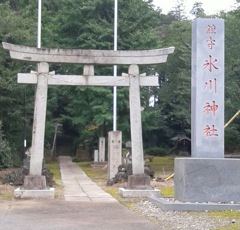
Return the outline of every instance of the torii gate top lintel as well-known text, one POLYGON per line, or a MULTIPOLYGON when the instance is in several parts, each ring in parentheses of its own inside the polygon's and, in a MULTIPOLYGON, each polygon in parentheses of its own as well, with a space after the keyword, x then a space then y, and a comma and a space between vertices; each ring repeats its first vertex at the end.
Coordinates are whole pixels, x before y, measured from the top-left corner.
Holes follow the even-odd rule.
POLYGON ((41 48, 42 49, 32 47, 16 45, 8 43, 3 42, 3 48, 10 51, 11 58, 24 61, 33 62, 61 63, 86 64, 94 64, 121 65, 130 65, 135 64, 139 65, 144 64, 157 64, 166 62, 168 55, 174 52, 174 47, 150 50, 137 50, 123 51, 101 50, 93 50, 71 49, 63 49, 41 48))

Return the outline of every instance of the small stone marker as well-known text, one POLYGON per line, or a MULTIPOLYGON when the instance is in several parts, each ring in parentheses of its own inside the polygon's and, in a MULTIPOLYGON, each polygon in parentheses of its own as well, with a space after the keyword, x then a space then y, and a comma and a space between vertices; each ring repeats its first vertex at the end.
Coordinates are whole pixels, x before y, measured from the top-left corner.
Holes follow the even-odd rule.
POLYGON ((98 150, 94 150, 94 162, 99 162, 99 155, 98 150))
POLYGON ((115 177, 115 176, 118 172, 118 168, 122 163, 122 132, 118 131, 112 131, 108 133, 108 179, 111 179, 115 177))
POLYGON ((131 149, 131 141, 127 141, 125 145, 127 149, 131 149))
POLYGON ((99 140, 99 162, 105 162, 105 137, 100 137, 99 140))

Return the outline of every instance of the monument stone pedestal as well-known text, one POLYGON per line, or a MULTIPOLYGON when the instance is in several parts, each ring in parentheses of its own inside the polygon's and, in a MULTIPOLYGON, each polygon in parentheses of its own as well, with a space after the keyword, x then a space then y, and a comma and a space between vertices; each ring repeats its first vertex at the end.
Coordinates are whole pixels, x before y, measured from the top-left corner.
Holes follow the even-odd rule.
POLYGON ((45 176, 33 175, 35 176, 29 175, 30 176, 25 176, 24 180, 24 184, 22 188, 18 188, 14 191, 14 195, 16 198, 25 199, 54 199, 54 192, 55 190, 56 189, 47 187, 46 182, 46 178, 45 176))
POLYGON ((208 158, 176 158, 174 164, 174 186, 175 192, 174 198, 181 202, 197 202, 234 203, 240 203, 240 185, 239 181, 240 177, 240 159, 208 158))
POLYGON ((160 191, 157 189, 156 189, 150 185, 150 177, 146 175, 132 175, 128 177, 128 182, 126 188, 121 188, 120 187, 119 192, 122 197, 146 197, 151 196, 160 197, 160 191))

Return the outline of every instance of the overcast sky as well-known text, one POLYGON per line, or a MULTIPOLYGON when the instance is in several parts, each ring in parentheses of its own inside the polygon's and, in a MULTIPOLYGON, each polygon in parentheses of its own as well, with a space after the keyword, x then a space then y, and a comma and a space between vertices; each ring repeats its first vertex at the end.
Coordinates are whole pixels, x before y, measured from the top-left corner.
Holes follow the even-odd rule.
MULTIPOLYGON (((184 0, 184 4, 186 11, 185 9, 186 14, 189 14, 190 10, 191 10, 194 3, 197 2, 201 2, 203 3, 202 6, 205 11, 206 14, 213 14, 218 12, 222 10, 229 10, 233 9, 234 6, 236 1, 234 0, 184 0)), ((167 14, 176 4, 177 2, 177 0, 153 0, 153 2, 154 4, 162 9, 163 13, 167 14)))

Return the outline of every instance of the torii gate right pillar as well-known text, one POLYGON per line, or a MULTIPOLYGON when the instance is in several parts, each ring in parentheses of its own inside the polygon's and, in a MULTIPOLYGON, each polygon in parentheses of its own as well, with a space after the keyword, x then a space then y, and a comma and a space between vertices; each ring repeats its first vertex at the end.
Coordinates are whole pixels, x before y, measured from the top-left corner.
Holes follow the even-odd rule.
POLYGON ((140 175, 144 174, 144 170, 143 149, 142 133, 141 112, 140 91, 140 82, 139 69, 137 65, 133 65, 129 66, 129 72, 128 70, 130 84, 129 89, 130 118, 132 149, 132 159, 133 175, 140 175))
POLYGON ((128 70, 129 78, 129 87, 130 121, 131 131, 132 153, 132 165, 133 175, 129 176, 128 179, 127 189, 151 189, 149 176, 144 175, 144 161, 143 152, 142 129, 141 112, 140 89, 140 78, 139 69, 138 65, 130 65, 128 70))

